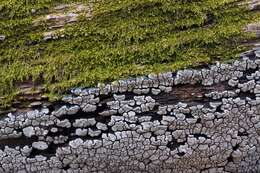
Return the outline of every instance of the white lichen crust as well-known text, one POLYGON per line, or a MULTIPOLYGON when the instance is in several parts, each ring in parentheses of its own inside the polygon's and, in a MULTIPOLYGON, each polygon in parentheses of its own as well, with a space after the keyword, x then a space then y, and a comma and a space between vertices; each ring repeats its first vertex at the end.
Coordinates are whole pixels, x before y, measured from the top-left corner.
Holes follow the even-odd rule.
POLYGON ((48 107, 24 113, 10 113, 0 119, 0 173, 16 172, 20 173, 29 172, 51 172, 55 173, 72 172, 121 172, 130 173, 134 172, 191 173, 256 173, 260 171, 260 60, 255 55, 255 50, 242 55, 241 59, 228 64, 217 64, 204 69, 184 70, 174 73, 170 72, 157 75, 152 74, 147 77, 132 78, 127 80, 121 80, 105 85, 100 85, 96 88, 77 88, 72 90, 70 95, 64 97, 60 103, 56 103, 48 107))

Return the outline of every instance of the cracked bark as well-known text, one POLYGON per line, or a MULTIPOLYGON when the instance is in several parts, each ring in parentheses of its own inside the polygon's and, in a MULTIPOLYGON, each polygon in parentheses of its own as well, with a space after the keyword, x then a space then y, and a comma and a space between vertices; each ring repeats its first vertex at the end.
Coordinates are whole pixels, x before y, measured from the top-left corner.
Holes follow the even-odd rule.
POLYGON ((166 73, 117 82, 101 88, 74 89, 60 101, 33 111, 11 113, 7 115, 3 115, 0 121, 0 172, 75 172, 79 171, 88 172, 193 172, 260 172, 259 162, 260 156, 260 77, 260 61, 252 50, 246 59, 246 53, 243 59, 229 64, 218 64, 202 69, 177 71, 177 73, 166 73))

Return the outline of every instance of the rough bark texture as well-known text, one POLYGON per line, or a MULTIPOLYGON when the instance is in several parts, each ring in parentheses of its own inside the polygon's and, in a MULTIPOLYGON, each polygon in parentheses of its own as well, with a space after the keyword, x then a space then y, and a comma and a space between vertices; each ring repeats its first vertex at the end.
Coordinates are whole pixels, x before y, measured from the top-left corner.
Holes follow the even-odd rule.
POLYGON ((242 55, 241 60, 226 64, 217 64, 204 69, 178 71, 177 73, 165 73, 114 82, 107 85, 89 89, 79 88, 71 90, 71 94, 63 98, 63 100, 46 107, 24 113, 11 113, 0 118, 0 172, 102 172, 171 172, 175 173, 186 172, 210 172, 255 173, 260 172, 260 81, 260 70, 259 48, 242 55))

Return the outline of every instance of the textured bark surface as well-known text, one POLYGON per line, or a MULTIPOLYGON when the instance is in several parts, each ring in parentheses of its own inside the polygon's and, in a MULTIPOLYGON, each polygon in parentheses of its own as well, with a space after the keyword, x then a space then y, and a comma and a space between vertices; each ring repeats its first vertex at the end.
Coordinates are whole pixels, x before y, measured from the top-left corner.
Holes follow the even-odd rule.
POLYGON ((210 172, 255 173, 260 172, 260 81, 260 70, 259 48, 242 55, 241 60, 226 64, 217 64, 204 69, 178 71, 177 73, 165 73, 119 81, 95 88, 78 88, 71 90, 71 93, 60 101, 49 106, 42 107, 37 110, 21 113, 11 113, 0 117, 0 172, 119 172, 202 172, 210 172))

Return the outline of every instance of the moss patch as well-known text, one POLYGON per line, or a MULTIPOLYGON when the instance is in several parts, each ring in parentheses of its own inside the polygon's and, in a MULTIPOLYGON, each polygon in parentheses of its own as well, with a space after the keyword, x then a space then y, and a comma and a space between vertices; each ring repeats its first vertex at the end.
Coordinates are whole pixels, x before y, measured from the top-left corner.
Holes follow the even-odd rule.
POLYGON ((246 49, 241 43, 254 38, 253 33, 246 33, 242 30, 247 24, 259 20, 258 12, 250 11, 244 6, 238 6, 238 1, 234 0, 138 0, 100 0, 96 2, 85 0, 3 0, 0 5, 0 34, 5 35, 6 39, 0 42, 0 96, 3 97, 0 102, 0 106, 7 106, 19 91, 17 83, 29 79, 36 80, 40 79, 48 94, 55 93, 62 93, 71 87, 80 86, 92 86, 100 82, 106 82, 130 76, 142 75, 154 72, 170 71, 211 62, 217 60, 227 60, 233 58, 246 49), (49 32, 48 23, 43 22, 39 25, 33 25, 33 21, 53 10, 56 5, 63 3, 77 3, 92 4, 93 11, 91 20, 82 15, 76 24, 65 25, 60 34, 64 37, 53 40, 43 41, 44 33, 49 32))

